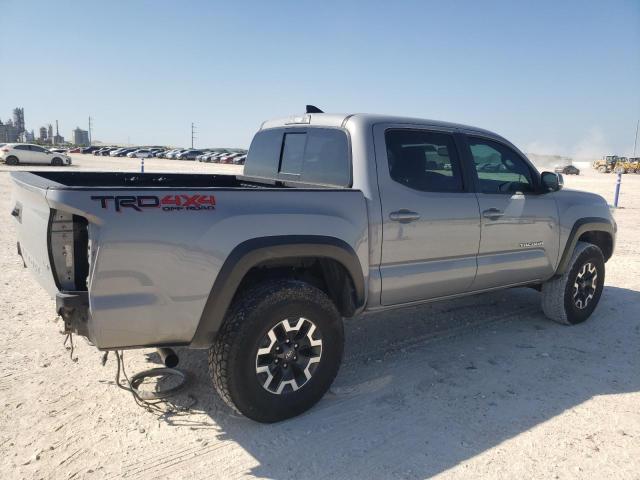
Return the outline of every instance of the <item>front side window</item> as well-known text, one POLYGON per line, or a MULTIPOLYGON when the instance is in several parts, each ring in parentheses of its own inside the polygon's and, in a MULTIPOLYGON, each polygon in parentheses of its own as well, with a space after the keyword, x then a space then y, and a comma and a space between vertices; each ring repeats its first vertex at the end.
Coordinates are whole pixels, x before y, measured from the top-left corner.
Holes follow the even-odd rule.
POLYGON ((393 180, 415 190, 431 192, 463 192, 463 184, 460 161, 452 134, 426 131, 393 129, 386 131, 385 136, 390 175, 393 180))
POLYGON ((524 161, 513 149, 494 141, 482 138, 470 137, 468 141, 478 178, 480 192, 491 194, 507 194, 519 192, 534 192, 534 186, 530 169, 524 161))

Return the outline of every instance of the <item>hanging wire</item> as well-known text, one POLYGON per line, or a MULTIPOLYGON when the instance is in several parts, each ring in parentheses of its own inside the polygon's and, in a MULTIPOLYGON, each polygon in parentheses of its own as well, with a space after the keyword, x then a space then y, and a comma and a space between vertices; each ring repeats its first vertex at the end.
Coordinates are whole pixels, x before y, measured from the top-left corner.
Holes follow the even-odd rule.
MULTIPOLYGON (((137 405, 145 409, 150 412, 162 415, 169 413, 176 414, 191 409, 197 402, 194 396, 188 395, 192 402, 189 406, 179 408, 167 401, 166 398, 175 394, 186 385, 187 375, 183 372, 176 369, 162 368, 156 368, 143 371, 134 375, 130 379, 126 372, 124 364, 124 351, 114 351, 116 356, 117 366, 115 381, 117 387, 131 393, 137 405), (166 376, 171 375, 177 376, 182 379, 179 384, 167 390, 160 392, 140 392, 138 388, 145 378, 156 376, 166 376), (127 384, 123 384, 120 379, 121 372, 127 384), (165 409, 159 406, 164 405, 165 409)), ((103 366, 106 360, 108 353, 107 351, 103 357, 103 366)))

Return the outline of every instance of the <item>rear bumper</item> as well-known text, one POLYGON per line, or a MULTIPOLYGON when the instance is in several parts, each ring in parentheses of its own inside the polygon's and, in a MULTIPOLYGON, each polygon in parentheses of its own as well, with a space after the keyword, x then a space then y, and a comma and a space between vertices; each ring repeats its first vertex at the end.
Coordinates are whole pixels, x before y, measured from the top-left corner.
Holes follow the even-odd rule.
POLYGON ((83 291, 77 292, 58 292, 56 295, 56 311, 63 319, 65 323, 65 333, 74 333, 86 337, 93 343, 94 339, 89 327, 89 316, 90 318, 88 292, 83 291))

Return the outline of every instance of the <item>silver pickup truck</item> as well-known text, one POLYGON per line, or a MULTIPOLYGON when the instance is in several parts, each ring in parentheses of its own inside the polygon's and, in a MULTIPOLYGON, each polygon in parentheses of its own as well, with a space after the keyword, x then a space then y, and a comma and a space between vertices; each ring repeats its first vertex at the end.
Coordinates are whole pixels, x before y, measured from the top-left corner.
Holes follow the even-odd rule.
POLYGON ((166 346, 208 347, 211 378, 219 394, 232 408, 259 422, 279 421, 305 411, 321 398, 337 374, 343 349, 343 317, 517 286, 533 287, 541 291, 542 309, 549 318, 565 324, 581 323, 592 314, 602 293, 606 262, 614 251, 616 225, 604 199, 597 195, 562 189, 562 176, 551 172, 539 173, 523 154, 503 137, 479 128, 427 120, 374 115, 313 113, 265 122, 252 141, 243 176, 214 175, 65 172, 15 172, 13 212, 18 232, 18 252, 41 284, 54 297, 67 331, 85 336, 100 350, 166 346))

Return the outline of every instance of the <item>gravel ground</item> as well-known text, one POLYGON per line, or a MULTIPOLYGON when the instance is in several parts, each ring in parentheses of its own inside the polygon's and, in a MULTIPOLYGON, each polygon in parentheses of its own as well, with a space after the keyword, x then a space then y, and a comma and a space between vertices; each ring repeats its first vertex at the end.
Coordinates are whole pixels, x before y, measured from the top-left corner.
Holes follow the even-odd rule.
MULTIPOLYGON (((288 478, 541 478, 640 479, 640 258, 635 250, 640 242, 640 175, 625 175, 623 180, 617 249, 607 268, 606 287, 599 307, 587 323, 567 328, 544 319, 536 290, 516 289, 357 318, 346 323, 346 347, 343 367, 330 392, 314 409, 297 418, 274 425, 261 425, 232 414, 215 395, 207 376, 206 351, 179 350, 182 368, 192 375, 189 387, 163 415, 138 408, 129 393, 114 387, 115 359, 111 356, 103 368, 100 353, 79 339, 72 360, 62 344, 61 323, 54 315, 54 303, 36 283, 16 255, 14 226, 10 218, 9 166, 0 165, 1 318, 4 327, 0 333, 0 468, 3 478, 239 478, 243 477, 288 478)), ((598 192, 612 202, 615 176, 587 172, 582 176, 565 178, 568 187, 598 192)), ((146 171, 239 171, 238 167, 153 159, 146 162, 146 171)), ((75 155, 72 169, 136 170, 140 161, 75 155)), ((129 374, 156 365, 158 357, 151 349, 124 353, 129 374)))

